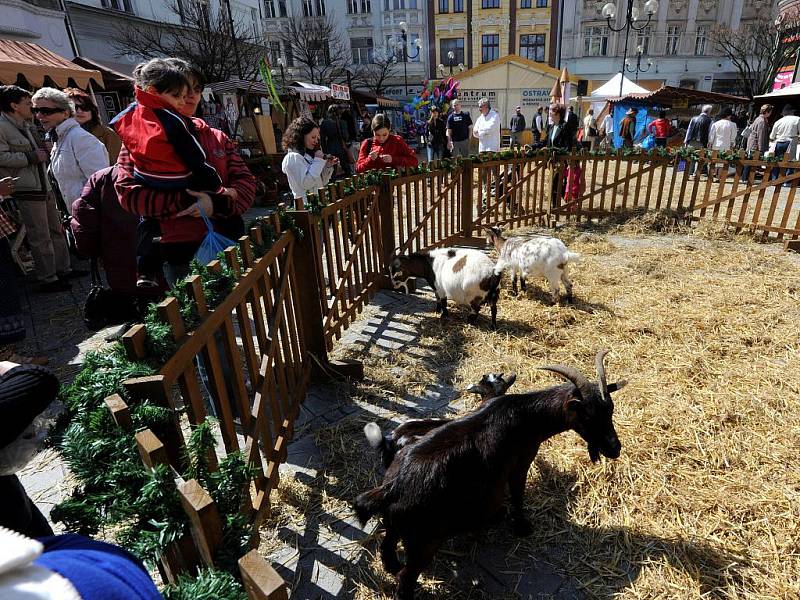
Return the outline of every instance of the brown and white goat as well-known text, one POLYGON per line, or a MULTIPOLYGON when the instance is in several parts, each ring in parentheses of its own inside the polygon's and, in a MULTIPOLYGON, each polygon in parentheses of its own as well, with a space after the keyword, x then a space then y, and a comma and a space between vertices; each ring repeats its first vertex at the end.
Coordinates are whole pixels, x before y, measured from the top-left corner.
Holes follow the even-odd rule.
POLYGON ((437 311, 441 311, 443 319, 448 316, 447 301, 452 300, 457 304, 468 306, 473 310, 467 321, 471 323, 476 322, 482 305, 490 304, 492 327, 496 326, 497 301, 499 296, 499 286, 502 273, 495 270, 495 265, 491 259, 481 251, 470 249, 441 248, 425 252, 418 252, 405 256, 395 254, 390 261, 389 267, 391 278, 396 289, 402 287, 404 280, 413 277, 425 278, 437 297, 437 311))
MULTIPOLYGON (((371 447, 380 451, 384 467, 388 468, 392 462, 397 452, 403 447, 416 441, 429 432, 453 420, 442 418, 429 418, 427 419, 412 419, 401 424, 390 433, 384 435, 378 424, 373 422, 368 423, 364 428, 365 435, 371 447)), ((516 380, 516 373, 506 377, 502 374, 491 373, 483 376, 477 384, 472 384, 467 388, 468 392, 479 394, 482 403, 492 398, 503 395, 516 380)))
POLYGON ((513 521, 518 534, 530 533, 531 526, 523 514, 523 499, 528 470, 542 442, 559 433, 574 429, 587 443, 591 460, 596 461, 601 454, 611 459, 619 457, 621 445, 613 425, 613 403, 610 394, 620 388, 624 382, 607 385, 603 363, 606 351, 600 351, 595 359, 599 382, 591 382, 575 369, 561 365, 542 367, 563 376, 569 383, 524 394, 510 394, 491 399, 475 412, 440 426, 398 452, 379 486, 359 495, 354 504, 355 511, 362 524, 375 514, 382 517, 386 533, 380 550, 384 568, 398 578, 396 600, 412 600, 417 579, 443 542, 454 535, 480 527, 492 521, 501 512, 507 484, 510 491, 513 521), (401 539, 405 548, 406 560, 403 566, 398 559, 396 546, 401 539))

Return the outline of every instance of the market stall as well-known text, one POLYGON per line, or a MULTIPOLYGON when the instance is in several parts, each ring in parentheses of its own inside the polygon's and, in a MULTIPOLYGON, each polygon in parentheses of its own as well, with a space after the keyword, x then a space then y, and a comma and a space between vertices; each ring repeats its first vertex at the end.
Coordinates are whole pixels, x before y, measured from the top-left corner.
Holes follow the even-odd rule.
POLYGON ((0 84, 16 84, 27 89, 51 86, 60 88, 69 87, 76 87, 86 90, 93 84, 101 89, 103 85, 103 76, 97 69, 87 69, 64 58, 43 47, 33 43, 4 39, 0 39, 0 84))

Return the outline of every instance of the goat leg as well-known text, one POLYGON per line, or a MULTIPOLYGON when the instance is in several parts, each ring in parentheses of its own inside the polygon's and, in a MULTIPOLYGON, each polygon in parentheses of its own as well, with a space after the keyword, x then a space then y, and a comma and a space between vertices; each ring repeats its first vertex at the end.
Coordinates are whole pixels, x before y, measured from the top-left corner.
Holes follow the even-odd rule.
POLYGON ((513 530, 516 536, 525 537, 532 533, 532 525, 525 516, 523 506, 525 486, 527 481, 527 473, 531 462, 525 462, 512 470, 509 476, 508 482, 512 508, 511 514, 513 530))
POLYGON ((394 600, 414 600, 416 584, 419 576, 422 572, 431 562, 435 554, 441 543, 441 540, 429 540, 425 541, 413 540, 403 539, 406 552, 406 565, 397 573, 398 587, 394 596, 394 600))
POLYGON ((511 292, 512 296, 517 296, 518 294, 517 279, 518 279, 517 272, 515 271, 513 272, 512 281, 512 288, 511 292))
POLYGON ((447 297, 439 298, 439 309, 441 313, 441 317, 444 321, 449 315, 447 305, 447 297))
POLYGON ((523 273, 521 276, 520 274, 520 286, 523 292, 527 290, 526 277, 523 273))
POLYGON ((397 553, 397 544, 399 539, 396 531, 391 527, 387 527, 380 548, 382 564, 385 571, 396 576, 403 567, 399 560, 397 553))

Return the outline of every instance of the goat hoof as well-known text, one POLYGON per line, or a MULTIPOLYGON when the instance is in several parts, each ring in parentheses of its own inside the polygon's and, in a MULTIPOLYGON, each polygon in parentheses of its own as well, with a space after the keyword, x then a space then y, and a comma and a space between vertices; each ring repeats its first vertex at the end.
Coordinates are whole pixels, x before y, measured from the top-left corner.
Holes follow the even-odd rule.
POLYGON ((530 536, 533 532, 533 527, 530 522, 526 519, 522 518, 518 518, 514 520, 513 527, 513 531, 516 536, 521 537, 526 537, 530 536))

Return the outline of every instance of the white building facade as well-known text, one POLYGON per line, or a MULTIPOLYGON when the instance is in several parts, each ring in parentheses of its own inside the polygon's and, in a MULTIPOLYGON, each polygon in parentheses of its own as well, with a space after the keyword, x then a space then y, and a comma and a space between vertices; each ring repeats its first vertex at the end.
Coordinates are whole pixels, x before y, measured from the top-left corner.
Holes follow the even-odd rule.
MULTIPOLYGON (((401 98, 405 96, 405 84, 407 80, 409 95, 421 91, 421 81, 425 78, 429 59, 425 35, 427 29, 426 18, 426 4, 424 0, 264 0, 264 37, 271 65, 277 64, 279 59, 285 61, 287 78, 295 79, 299 76, 289 49, 282 46, 277 37, 286 23, 287 18, 293 15, 308 17, 327 16, 338 28, 339 34, 350 52, 348 69, 352 74, 361 66, 374 61, 376 56, 388 52, 393 53, 398 62, 388 80, 389 86, 385 94, 390 97, 401 98), (401 23, 405 23, 407 39, 407 60, 404 72, 401 23), (417 39, 423 44, 421 50, 416 44, 417 39)), ((336 83, 344 83, 346 77, 342 76, 336 83)))
MULTIPOLYGON (((637 47, 642 47, 641 70, 637 77, 645 87, 656 87, 660 84, 692 88, 700 90, 739 94, 738 75, 730 61, 723 57, 711 39, 711 31, 718 26, 736 28, 742 23, 767 14, 777 15, 777 0, 659 0, 658 10, 644 31, 631 31, 628 40, 628 55, 632 72, 626 71, 627 78, 636 79, 637 47)), ((564 0, 561 64, 574 73, 590 80, 590 92, 622 69, 626 33, 611 31, 601 12, 608 0, 564 0)), ((616 0, 617 10, 612 26, 618 29, 624 22, 627 0, 616 0)), ((646 20, 646 16, 639 18, 637 26, 643 25, 646 20)), ((635 2, 641 11, 644 2, 635 2)))
POLYGON ((65 15, 61 8, 59 0, 0 0, 0 38, 32 43, 37 44, 67 59, 71 59, 75 56, 65 23, 65 15))

